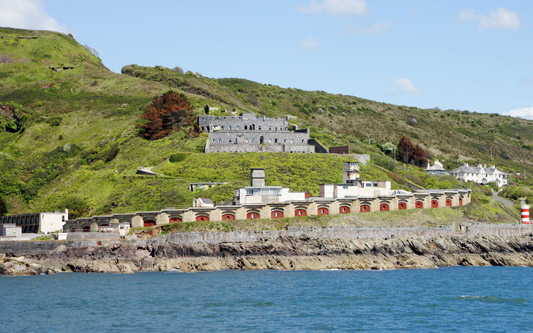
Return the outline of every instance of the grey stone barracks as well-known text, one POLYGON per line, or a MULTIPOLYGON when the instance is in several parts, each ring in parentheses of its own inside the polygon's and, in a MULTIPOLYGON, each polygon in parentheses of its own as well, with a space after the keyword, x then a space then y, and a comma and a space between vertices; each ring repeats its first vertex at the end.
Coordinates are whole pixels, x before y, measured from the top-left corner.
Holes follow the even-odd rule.
POLYGON ((257 116, 253 113, 245 113, 239 116, 199 116, 198 120, 198 124, 201 130, 208 133, 208 138, 205 148, 205 153, 216 152, 278 152, 301 153, 315 153, 315 146, 310 143, 309 133, 309 129, 299 130, 289 130, 289 125, 287 119, 281 118, 272 118, 261 116, 257 116))

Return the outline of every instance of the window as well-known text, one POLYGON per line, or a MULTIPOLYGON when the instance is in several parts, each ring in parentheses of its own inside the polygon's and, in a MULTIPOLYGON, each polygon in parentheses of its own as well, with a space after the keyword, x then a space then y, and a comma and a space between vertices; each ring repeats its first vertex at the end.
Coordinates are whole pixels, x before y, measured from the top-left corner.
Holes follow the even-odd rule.
POLYGON ((222 139, 219 138, 219 143, 222 143, 222 139))
POLYGON ((236 128, 236 130, 240 130, 240 125, 237 125, 236 128))
POLYGON ((269 144, 273 143, 272 142, 272 139, 268 139, 269 144))
POLYGON ((279 130, 278 129, 277 125, 276 127, 275 125, 275 131, 279 130))
POLYGON ((284 143, 287 143, 287 139, 284 139, 284 143))
POLYGON ((254 138, 253 139, 252 137, 251 142, 254 143, 254 138))
POLYGON ((261 126, 258 126, 258 130, 261 130, 261 126))
POLYGON ((232 139, 229 139, 229 143, 232 143, 232 139))
POLYGON ((229 126, 229 130, 232 130, 232 126, 229 126))
POLYGON ((216 141, 216 139, 212 139, 212 142, 215 143, 216 141))
POLYGON ((248 143, 248 139, 246 137, 245 142, 246 143, 248 143))
POLYGON ((270 127, 269 125, 269 131, 273 130, 272 129, 271 125, 270 127))
POLYGON ((274 142, 277 143, 278 143, 278 139, 276 138, 274 142))
POLYGON ((295 143, 294 142, 293 138, 292 140, 291 138, 291 144, 295 143))

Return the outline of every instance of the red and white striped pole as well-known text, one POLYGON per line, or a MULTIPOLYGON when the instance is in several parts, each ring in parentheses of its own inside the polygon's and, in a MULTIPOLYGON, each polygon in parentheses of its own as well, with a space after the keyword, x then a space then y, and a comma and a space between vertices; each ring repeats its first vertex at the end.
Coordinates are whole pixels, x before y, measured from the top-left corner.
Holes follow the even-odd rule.
POLYGON ((530 206, 526 204, 525 200, 523 203, 522 201, 521 212, 521 218, 522 224, 530 224, 529 216, 530 206))

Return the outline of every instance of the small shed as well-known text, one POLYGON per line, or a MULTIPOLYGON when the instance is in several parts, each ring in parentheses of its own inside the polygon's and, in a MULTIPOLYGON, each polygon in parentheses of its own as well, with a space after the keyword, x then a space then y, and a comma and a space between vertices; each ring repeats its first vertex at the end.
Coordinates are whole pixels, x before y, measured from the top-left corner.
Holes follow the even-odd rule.
POLYGON ((22 234, 22 227, 15 224, 7 223, 9 224, 1 224, 0 227, 0 236, 7 237, 15 237, 13 238, 20 237, 22 234))

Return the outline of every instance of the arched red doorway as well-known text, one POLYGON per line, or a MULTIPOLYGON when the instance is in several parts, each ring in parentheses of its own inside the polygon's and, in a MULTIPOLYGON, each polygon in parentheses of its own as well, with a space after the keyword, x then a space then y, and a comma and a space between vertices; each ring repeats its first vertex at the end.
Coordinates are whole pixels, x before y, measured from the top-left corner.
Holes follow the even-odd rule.
POLYGON ((209 221, 209 217, 207 216, 197 216, 196 219, 196 221, 209 221))
POLYGON ((180 218, 171 218, 170 220, 169 218, 169 223, 181 223, 182 221, 182 219, 180 218))
POLYGON ((422 209, 424 206, 422 201, 416 201, 415 203, 415 207, 418 209, 422 209))
POLYGON ((360 208, 360 212, 369 212, 370 210, 370 206, 368 205, 361 205, 360 208))
POLYGON ((145 220, 144 223, 144 227, 146 227, 155 226, 156 224, 157 223, 153 220, 145 220))
POLYGON ((407 209, 407 206, 405 202, 399 202, 398 204, 398 208, 399 210, 403 210, 407 209))
POLYGON ((282 218, 284 215, 284 213, 280 211, 272 211, 271 214, 271 218, 282 218))
POLYGON ((431 200, 431 207, 433 208, 437 208, 439 207, 438 200, 431 200))
POLYGON ((447 207, 451 207, 452 205, 452 200, 448 198, 446 200, 446 205, 447 207))
POLYGON ((296 209, 295 212, 295 216, 306 216, 306 210, 304 209, 296 209))
POLYGON ((345 206, 341 206, 340 208, 339 206, 339 213, 341 214, 345 214, 350 213, 350 208, 345 206))
POLYGON ((226 214, 222 215, 222 220, 225 221, 231 220, 235 220, 235 215, 231 214, 226 214))
POLYGON ((387 211, 391 210, 389 208, 389 204, 385 203, 381 203, 380 206, 380 211, 387 211))
POLYGON ((83 232, 90 232, 90 226, 84 226, 83 228, 83 232))
POLYGON ((327 208, 318 208, 318 215, 329 215, 329 209, 327 208))
POLYGON ((462 206, 463 204, 463 198, 459 198, 459 206, 462 206))
POLYGON ((247 214, 247 219, 258 219, 259 217, 259 213, 255 212, 250 212, 248 213, 247 214))

